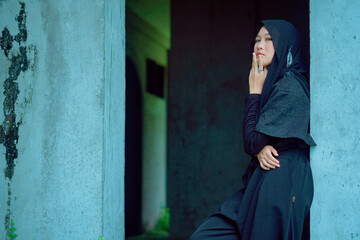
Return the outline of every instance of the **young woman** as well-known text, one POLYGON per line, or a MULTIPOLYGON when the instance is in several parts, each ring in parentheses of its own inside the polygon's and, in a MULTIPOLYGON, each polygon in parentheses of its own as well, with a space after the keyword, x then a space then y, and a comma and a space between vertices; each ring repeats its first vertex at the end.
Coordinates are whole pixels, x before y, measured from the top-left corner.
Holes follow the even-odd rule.
POLYGON ((192 235, 191 240, 206 239, 217 239, 225 240, 229 239, 260 240, 301 239, 305 220, 308 215, 313 197, 313 180, 309 160, 309 146, 316 145, 309 133, 309 126, 310 110, 308 70, 305 60, 302 55, 299 34, 292 24, 283 20, 268 20, 260 22, 255 40, 252 46, 252 66, 249 76, 249 93, 246 97, 243 124, 244 149, 246 153, 252 156, 249 166, 242 177, 245 187, 226 200, 219 211, 211 215, 192 235))

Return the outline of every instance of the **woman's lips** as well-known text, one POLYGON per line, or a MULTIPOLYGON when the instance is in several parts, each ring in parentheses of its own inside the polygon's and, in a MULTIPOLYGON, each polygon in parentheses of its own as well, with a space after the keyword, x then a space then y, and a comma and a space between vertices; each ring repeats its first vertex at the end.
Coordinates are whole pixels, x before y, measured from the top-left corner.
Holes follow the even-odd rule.
POLYGON ((262 56, 266 56, 265 55, 261 53, 257 53, 256 56, 260 56, 258 55, 262 56))

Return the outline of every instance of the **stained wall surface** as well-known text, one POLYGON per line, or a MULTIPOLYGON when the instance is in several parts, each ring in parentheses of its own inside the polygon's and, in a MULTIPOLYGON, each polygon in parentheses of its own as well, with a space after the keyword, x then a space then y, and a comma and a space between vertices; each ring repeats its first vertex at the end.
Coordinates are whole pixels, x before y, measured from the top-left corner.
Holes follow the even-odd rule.
POLYGON ((359 120, 360 106, 359 102, 360 90, 359 74, 356 69, 360 62, 357 49, 360 44, 360 37, 359 33, 360 27, 360 1, 337 1, 328 0, 324 1, 310 1, 310 30, 311 74, 311 132, 318 145, 311 149, 311 164, 314 177, 315 193, 311 213, 311 239, 360 239, 360 208, 359 204, 360 192, 360 178, 358 172, 360 165, 358 157, 360 153, 360 127, 359 120))
POLYGON ((0 168, 7 171, 0 179, 0 236, 4 237, 9 226, 10 218, 14 219, 18 239, 97 239, 100 234, 107 239, 122 239, 124 233, 123 226, 124 101, 124 1, 109 1, 97 0, 89 2, 80 0, 54 1, 2 1, 0 3, 0 26, 2 33, 0 59, 0 87, 4 93, 0 98, 3 103, 3 114, 0 118, 1 124, 1 154, 0 168))

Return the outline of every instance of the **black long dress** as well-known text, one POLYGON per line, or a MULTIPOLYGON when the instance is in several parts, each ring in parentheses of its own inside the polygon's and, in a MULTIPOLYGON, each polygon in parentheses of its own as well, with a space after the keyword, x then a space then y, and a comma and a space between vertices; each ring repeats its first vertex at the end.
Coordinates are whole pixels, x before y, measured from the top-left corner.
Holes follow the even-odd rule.
POLYGON ((283 20, 264 20, 258 26, 258 30, 264 25, 269 32, 275 48, 275 53, 268 71, 261 94, 249 94, 246 98, 243 125, 244 151, 253 157, 243 177, 244 187, 224 202, 219 211, 211 215, 192 235, 191 240, 206 239, 233 240, 237 239, 250 240, 279 240, 284 239, 301 240, 304 222, 308 215, 313 197, 313 180, 309 160, 309 146, 316 145, 309 133, 310 109, 310 94, 309 81, 307 77, 308 69, 301 53, 301 46, 299 33, 291 23, 283 20), (265 145, 271 145, 277 150, 280 167, 267 171, 260 168, 256 156, 265 145))
POLYGON ((309 145, 316 145, 308 132, 309 116, 309 99, 297 77, 291 72, 287 72, 281 80, 277 82, 267 103, 261 111, 259 120, 256 122, 256 114, 258 110, 260 94, 249 94, 246 98, 243 126, 245 151, 252 156, 257 153, 266 145, 272 145, 279 153, 278 159, 281 167, 267 171, 259 167, 258 161, 254 155, 243 177, 244 187, 224 202, 219 211, 210 216, 197 230, 192 236, 191 240, 200 239, 252 239, 260 240, 270 239, 274 240, 287 239, 301 239, 304 221, 308 215, 313 197, 313 182, 309 159, 309 145))

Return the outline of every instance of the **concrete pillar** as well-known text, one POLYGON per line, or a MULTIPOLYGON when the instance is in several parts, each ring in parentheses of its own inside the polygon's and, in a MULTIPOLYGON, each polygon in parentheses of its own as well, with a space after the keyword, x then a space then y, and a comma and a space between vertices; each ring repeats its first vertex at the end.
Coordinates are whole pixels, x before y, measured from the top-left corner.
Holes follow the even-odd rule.
POLYGON ((0 1, 0 24, 1 30, 0 75, 2 92, 1 99, 4 113, 1 118, 1 155, 0 168, 7 170, 5 176, 0 179, 0 235, 4 238, 9 228, 10 218, 14 219, 18 239, 97 239, 101 234, 107 239, 123 239, 124 231, 123 224, 124 124, 125 74, 124 1, 108 0, 99 0, 89 1, 81 0, 51 1, 27 0, 21 1, 0 1))
POLYGON ((360 130, 359 126, 360 108, 359 102, 360 94, 359 74, 357 68, 360 64, 360 59, 358 55, 360 20, 360 1, 335 1, 331 0, 319 1, 311 0, 310 5, 310 41, 311 63, 311 131, 318 146, 311 149, 311 163, 314 177, 315 195, 311 212, 311 239, 360 239, 360 207, 359 203, 360 193, 359 161, 360 149, 359 145, 360 139, 360 130))

